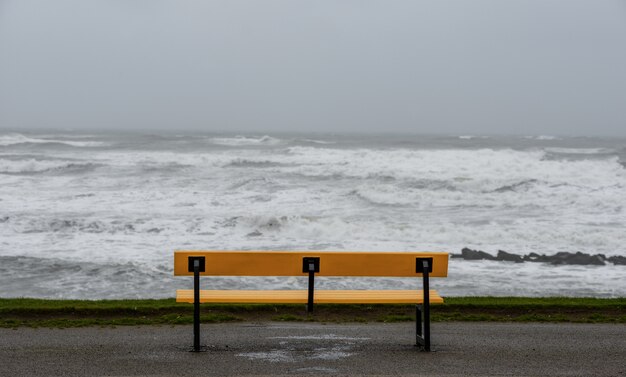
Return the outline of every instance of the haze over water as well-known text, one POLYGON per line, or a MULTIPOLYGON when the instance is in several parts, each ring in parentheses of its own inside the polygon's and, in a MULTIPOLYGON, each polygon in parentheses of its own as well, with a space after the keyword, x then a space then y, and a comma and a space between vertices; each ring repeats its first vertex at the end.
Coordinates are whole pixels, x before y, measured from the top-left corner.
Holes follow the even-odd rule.
MULTIPOLYGON (((626 139, 577 137, 456 135, 444 136, 365 134, 220 134, 33 132, 0 132, 0 297, 109 298, 142 297, 173 297, 176 288, 189 287, 190 279, 172 277, 173 251, 177 249, 223 249, 445 251, 458 254, 464 246, 496 254, 499 249, 516 254, 553 254, 563 251, 626 256, 623 237, 626 228, 626 139)), ((433 284, 446 296, 480 295, 579 296, 613 297, 626 295, 625 266, 554 266, 538 263, 516 263, 451 259, 449 278, 436 280, 433 284)), ((206 278, 203 287, 226 288, 302 288, 307 283, 300 278, 206 278)), ((322 279, 320 286, 331 288, 418 288, 416 279, 333 279, 322 279)))

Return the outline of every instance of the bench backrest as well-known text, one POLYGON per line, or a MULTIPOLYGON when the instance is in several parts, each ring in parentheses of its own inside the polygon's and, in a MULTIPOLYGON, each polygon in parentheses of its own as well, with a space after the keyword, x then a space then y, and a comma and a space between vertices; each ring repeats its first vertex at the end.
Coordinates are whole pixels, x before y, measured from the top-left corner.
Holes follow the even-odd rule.
POLYGON ((448 253, 440 252, 382 252, 322 251, 175 251, 174 275, 194 275, 189 270, 189 257, 205 257, 205 267, 201 275, 216 276, 303 276, 308 274, 303 271, 303 258, 319 258, 319 270, 315 276, 343 276, 416 277, 422 275, 416 272, 416 258, 432 258, 432 271, 428 276, 437 277, 446 277, 448 269, 448 253))

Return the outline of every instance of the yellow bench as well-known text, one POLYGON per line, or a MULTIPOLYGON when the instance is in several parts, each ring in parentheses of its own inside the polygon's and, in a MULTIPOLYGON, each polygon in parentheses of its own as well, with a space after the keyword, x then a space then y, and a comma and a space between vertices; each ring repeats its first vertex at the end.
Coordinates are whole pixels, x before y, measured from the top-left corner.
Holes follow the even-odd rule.
POLYGON ((337 304, 416 304, 416 343, 426 351, 430 351, 430 304, 443 304, 443 299, 436 291, 429 288, 429 277, 446 277, 448 268, 448 253, 434 252, 365 252, 303 251, 176 251, 174 255, 174 275, 179 276, 194 276, 194 290, 177 290, 176 301, 195 303, 194 318, 194 350, 199 352, 199 303, 305 303, 309 312, 313 310, 314 304, 332 303, 337 304), (308 290, 199 290, 199 280, 201 275, 212 276, 309 276, 308 290), (375 277, 420 277, 422 281, 422 290, 315 290, 314 280, 316 276, 375 277))

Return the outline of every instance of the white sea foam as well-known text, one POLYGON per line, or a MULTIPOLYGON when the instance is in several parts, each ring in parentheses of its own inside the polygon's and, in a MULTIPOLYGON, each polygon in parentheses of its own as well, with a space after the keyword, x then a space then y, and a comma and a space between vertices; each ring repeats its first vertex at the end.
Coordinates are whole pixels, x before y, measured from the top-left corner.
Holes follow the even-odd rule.
POLYGON ((74 161, 52 160, 43 160, 29 159, 16 161, 12 160, 7 160, 0 158, 0 174, 25 174, 48 173, 61 174, 74 173, 78 174, 96 168, 97 164, 87 163, 83 163, 74 161))
POLYGON ((548 141, 561 140, 558 137, 550 135, 539 135, 537 136, 525 136, 526 139, 529 139, 541 141, 548 141))
POLYGON ((544 151, 490 150, 437 150, 421 151, 401 150, 387 151, 365 150, 337 150, 300 147, 289 148, 289 155, 281 161, 294 163, 293 167, 285 167, 284 170, 308 176, 360 178, 377 177, 388 177, 409 181, 431 180, 448 182, 452 187, 466 191, 485 192, 532 179, 543 182, 547 185, 557 185, 562 184, 593 187, 599 185, 624 183, 624 170, 616 157, 599 161, 584 160, 580 161, 562 161, 546 160, 544 151), (583 176, 580 171, 587 172, 583 176))
POLYGON ((489 136, 485 136, 467 135, 462 135, 457 137, 459 138, 457 139, 465 140, 482 139, 489 139, 489 136))
POLYGON ((335 144, 337 142, 323 140, 309 139, 303 139, 301 140, 310 143, 327 145, 331 144, 335 144))
POLYGON ((553 147, 544 149, 549 153, 568 154, 580 154, 584 155, 603 154, 612 154, 617 152, 613 149, 605 148, 564 148, 553 147))
POLYGON ((21 144, 64 144, 69 146, 78 147, 96 147, 105 146, 107 143, 96 141, 86 141, 64 140, 44 138, 36 138, 28 137, 18 133, 13 133, 11 134, 7 134, 0 136, 0 146, 7 146, 21 144))
MULTIPOLYGON (((66 149, 43 144, 34 156, 31 148, 10 147, 10 153, 0 154, 0 256, 5 258, 0 277, 1 295, 50 297, 62 293, 69 297, 113 298, 122 291, 127 295, 143 295, 145 285, 158 297, 172 296, 176 282, 161 277, 170 273, 172 249, 435 250, 455 252, 466 246, 495 254, 500 249, 519 254, 570 251, 624 255, 623 237, 626 220, 626 171, 614 152, 583 155, 575 160, 551 156, 539 148, 464 148, 471 140, 459 141, 456 148, 374 148, 355 143, 311 147, 282 137, 280 143, 259 148, 253 143, 232 148, 206 148, 170 143, 165 149, 139 148, 66 149), (42 269, 29 287, 12 284, 16 273, 30 276, 19 258, 36 258, 42 269), (162 288, 149 279, 164 280, 162 288), (57 272, 62 270, 66 277, 58 281, 57 272)), ((607 296, 626 295, 626 283, 619 279, 607 282, 604 276, 617 277, 624 266, 590 267, 585 273, 585 282, 575 283, 578 267, 476 262, 452 260, 449 281, 436 282, 449 295, 511 293, 542 295, 563 293, 607 296), (515 276, 526 288, 515 291, 493 276, 515 276), (552 279, 549 285, 540 283, 545 274, 552 279), (486 272, 477 283, 476 270, 486 272)), ((239 279, 217 278, 211 283, 218 287, 256 286, 290 288, 306 283, 295 278, 239 279)), ((371 283, 350 279, 332 280, 332 288, 348 288, 371 283)), ((398 282, 384 279, 376 284, 392 289, 398 282)), ((592 146, 599 150, 620 150, 614 146, 592 146)), ((558 147, 591 150, 579 145, 558 147)))
POLYGON ((229 146, 240 146, 263 145, 276 145, 282 142, 280 141, 282 140, 266 135, 259 138, 248 137, 244 136, 228 137, 215 138, 211 138, 210 141, 215 144, 229 146))

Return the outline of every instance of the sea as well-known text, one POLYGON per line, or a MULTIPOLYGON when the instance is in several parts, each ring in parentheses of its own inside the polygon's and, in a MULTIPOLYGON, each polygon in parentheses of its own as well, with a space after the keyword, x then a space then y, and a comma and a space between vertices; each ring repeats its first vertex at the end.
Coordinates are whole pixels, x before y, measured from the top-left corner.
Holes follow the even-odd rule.
MULTIPOLYGON (((176 288, 192 288, 192 278, 173 276, 173 251, 179 249, 264 250, 425 251, 443 251, 458 255, 464 247, 495 254, 500 250, 519 255, 534 253, 550 255, 563 251, 626 257, 626 138, 564 137, 545 135, 494 136, 482 135, 227 133, 28 131, 0 131, 0 297, 101 299, 174 297, 176 288)), ((557 296, 626 297, 626 266, 609 263, 599 266, 559 265, 450 258, 448 278, 433 279, 431 285, 445 296, 557 296)), ((305 289, 306 279, 299 277, 203 277, 203 289, 305 289)), ((415 278, 321 278, 315 281, 323 289, 410 289, 421 285, 415 278)))

